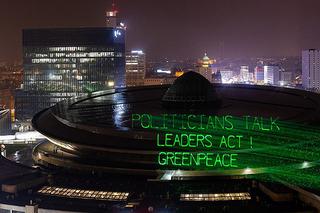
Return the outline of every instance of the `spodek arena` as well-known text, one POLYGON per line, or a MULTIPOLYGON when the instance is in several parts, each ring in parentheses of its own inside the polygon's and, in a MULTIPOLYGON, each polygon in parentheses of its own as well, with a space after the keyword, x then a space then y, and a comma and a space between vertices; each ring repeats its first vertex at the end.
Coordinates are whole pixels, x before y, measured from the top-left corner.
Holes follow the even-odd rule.
POLYGON ((230 85, 212 84, 196 72, 188 72, 180 77, 171 85, 125 88, 94 93, 86 97, 73 98, 59 103, 36 114, 33 119, 33 127, 48 139, 34 148, 32 156, 35 163, 41 169, 33 169, 11 163, 4 159, 3 169, 20 171, 20 176, 13 172, 1 176, 3 196, 15 194, 15 198, 4 201, 0 208, 13 210, 18 205, 23 212, 28 207, 38 208, 47 211, 53 210, 86 212, 99 211, 103 212, 142 211, 186 212, 207 211, 231 212, 248 211, 284 211, 288 212, 320 210, 320 200, 318 196, 320 188, 319 168, 320 150, 319 140, 320 108, 320 95, 300 90, 267 86, 245 85, 230 85), (53 203, 61 203, 60 207, 53 203))

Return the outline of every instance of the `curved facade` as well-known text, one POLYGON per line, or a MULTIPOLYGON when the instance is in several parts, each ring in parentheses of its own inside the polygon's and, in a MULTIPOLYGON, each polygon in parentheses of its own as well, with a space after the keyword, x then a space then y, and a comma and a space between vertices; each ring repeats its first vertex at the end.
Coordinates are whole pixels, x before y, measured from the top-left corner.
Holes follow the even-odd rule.
MULTIPOLYGON (((61 102, 50 108, 42 111, 33 117, 33 125, 35 129, 47 137, 50 142, 41 144, 34 149, 33 157, 37 163, 50 167, 60 167, 91 172, 106 172, 126 174, 136 174, 156 176, 168 170, 181 169, 172 165, 164 167, 159 164, 159 151, 176 152, 182 151, 189 152, 198 152, 199 150, 185 149, 177 147, 164 147, 160 150, 155 137, 160 130, 154 123, 152 128, 144 128, 138 125, 133 125, 133 115, 191 115, 196 117, 213 115, 222 117, 227 115, 236 118, 247 116, 266 118, 275 118, 284 122, 299 125, 310 125, 318 123, 320 119, 319 107, 320 103, 319 95, 313 93, 292 89, 262 86, 244 85, 230 85, 212 84, 210 88, 216 93, 214 97, 220 103, 215 105, 205 103, 200 108, 194 107, 169 107, 163 105, 163 97, 169 89, 169 85, 144 87, 124 88, 94 93, 85 97, 75 98, 61 102)), ((291 162, 275 157, 272 162, 262 163, 266 161, 264 155, 257 156, 250 150, 242 159, 244 164, 236 168, 228 168, 223 171, 216 169, 211 170, 182 167, 186 175, 204 176, 208 175, 246 175, 252 173, 264 173, 267 167, 273 167, 282 162, 294 165, 300 161, 295 158, 291 162), (250 159, 255 162, 255 169, 247 171, 245 165, 251 165, 250 159)), ((280 135, 276 133, 258 133, 254 130, 244 134, 253 134, 257 138, 261 137, 260 144, 266 141, 277 142, 274 146, 280 146, 282 142, 278 141, 277 138, 287 138, 288 144, 297 144, 305 139, 303 135, 295 136, 286 131, 280 135)), ((225 130, 214 131, 215 135, 225 135, 225 130)), ((254 152, 259 151, 258 146, 254 152)), ((235 150, 240 153, 245 151, 235 150)), ((291 154, 295 155, 295 149, 291 154)), ((171 88, 176 87, 175 83, 171 88)), ((169 100, 166 104, 170 104, 169 100)))

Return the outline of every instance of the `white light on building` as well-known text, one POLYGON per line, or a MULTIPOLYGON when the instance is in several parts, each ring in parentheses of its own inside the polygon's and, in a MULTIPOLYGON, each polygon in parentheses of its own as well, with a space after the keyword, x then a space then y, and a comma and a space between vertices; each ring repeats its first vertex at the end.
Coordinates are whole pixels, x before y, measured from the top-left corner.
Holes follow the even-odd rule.
POLYGON ((302 84, 305 89, 313 89, 320 90, 320 50, 310 49, 302 51, 302 84))
POLYGON ((275 65, 271 65, 269 66, 264 66, 264 84, 278 85, 279 83, 279 66, 275 65))
POLYGON ((126 85, 127 87, 134 86, 143 86, 144 84, 145 75, 146 71, 146 58, 144 52, 141 50, 132 50, 126 54, 126 85))
POLYGON ((171 74, 171 70, 169 70, 157 69, 156 73, 157 72, 158 73, 171 74))
POLYGON ((241 66, 240 69, 240 74, 239 78, 240 82, 248 82, 249 80, 249 66, 241 66))
POLYGON ((114 87, 114 81, 108 81, 108 87, 114 87))
POLYGON ((225 84, 233 83, 234 81, 234 74, 232 70, 220 70, 221 76, 221 82, 225 84))

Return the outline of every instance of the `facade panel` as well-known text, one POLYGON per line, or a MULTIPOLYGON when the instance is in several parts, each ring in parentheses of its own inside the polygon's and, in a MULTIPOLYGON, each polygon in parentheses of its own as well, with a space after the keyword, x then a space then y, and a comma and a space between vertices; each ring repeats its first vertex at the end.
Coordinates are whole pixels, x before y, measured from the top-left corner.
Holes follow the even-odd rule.
POLYGON ((31 29, 23 31, 23 54, 24 66, 23 89, 17 95, 16 101, 22 108, 17 111, 17 118, 31 118, 33 114, 62 100, 69 97, 78 96, 96 91, 121 87, 125 86, 125 30, 118 28, 71 28, 69 29, 31 29))

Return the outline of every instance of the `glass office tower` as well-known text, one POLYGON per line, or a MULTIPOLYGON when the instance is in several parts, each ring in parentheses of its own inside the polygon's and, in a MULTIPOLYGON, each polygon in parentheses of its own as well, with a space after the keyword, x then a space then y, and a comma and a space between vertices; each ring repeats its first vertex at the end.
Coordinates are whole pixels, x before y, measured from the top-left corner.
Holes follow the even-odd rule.
POLYGON ((74 96, 78 96, 96 91, 120 87, 123 87, 125 83, 125 33, 124 29, 118 28, 74 28, 52 29, 31 29, 23 30, 23 47, 24 75, 22 89, 17 92, 16 103, 16 117, 19 119, 31 118, 35 113, 56 103, 66 98, 74 96))

